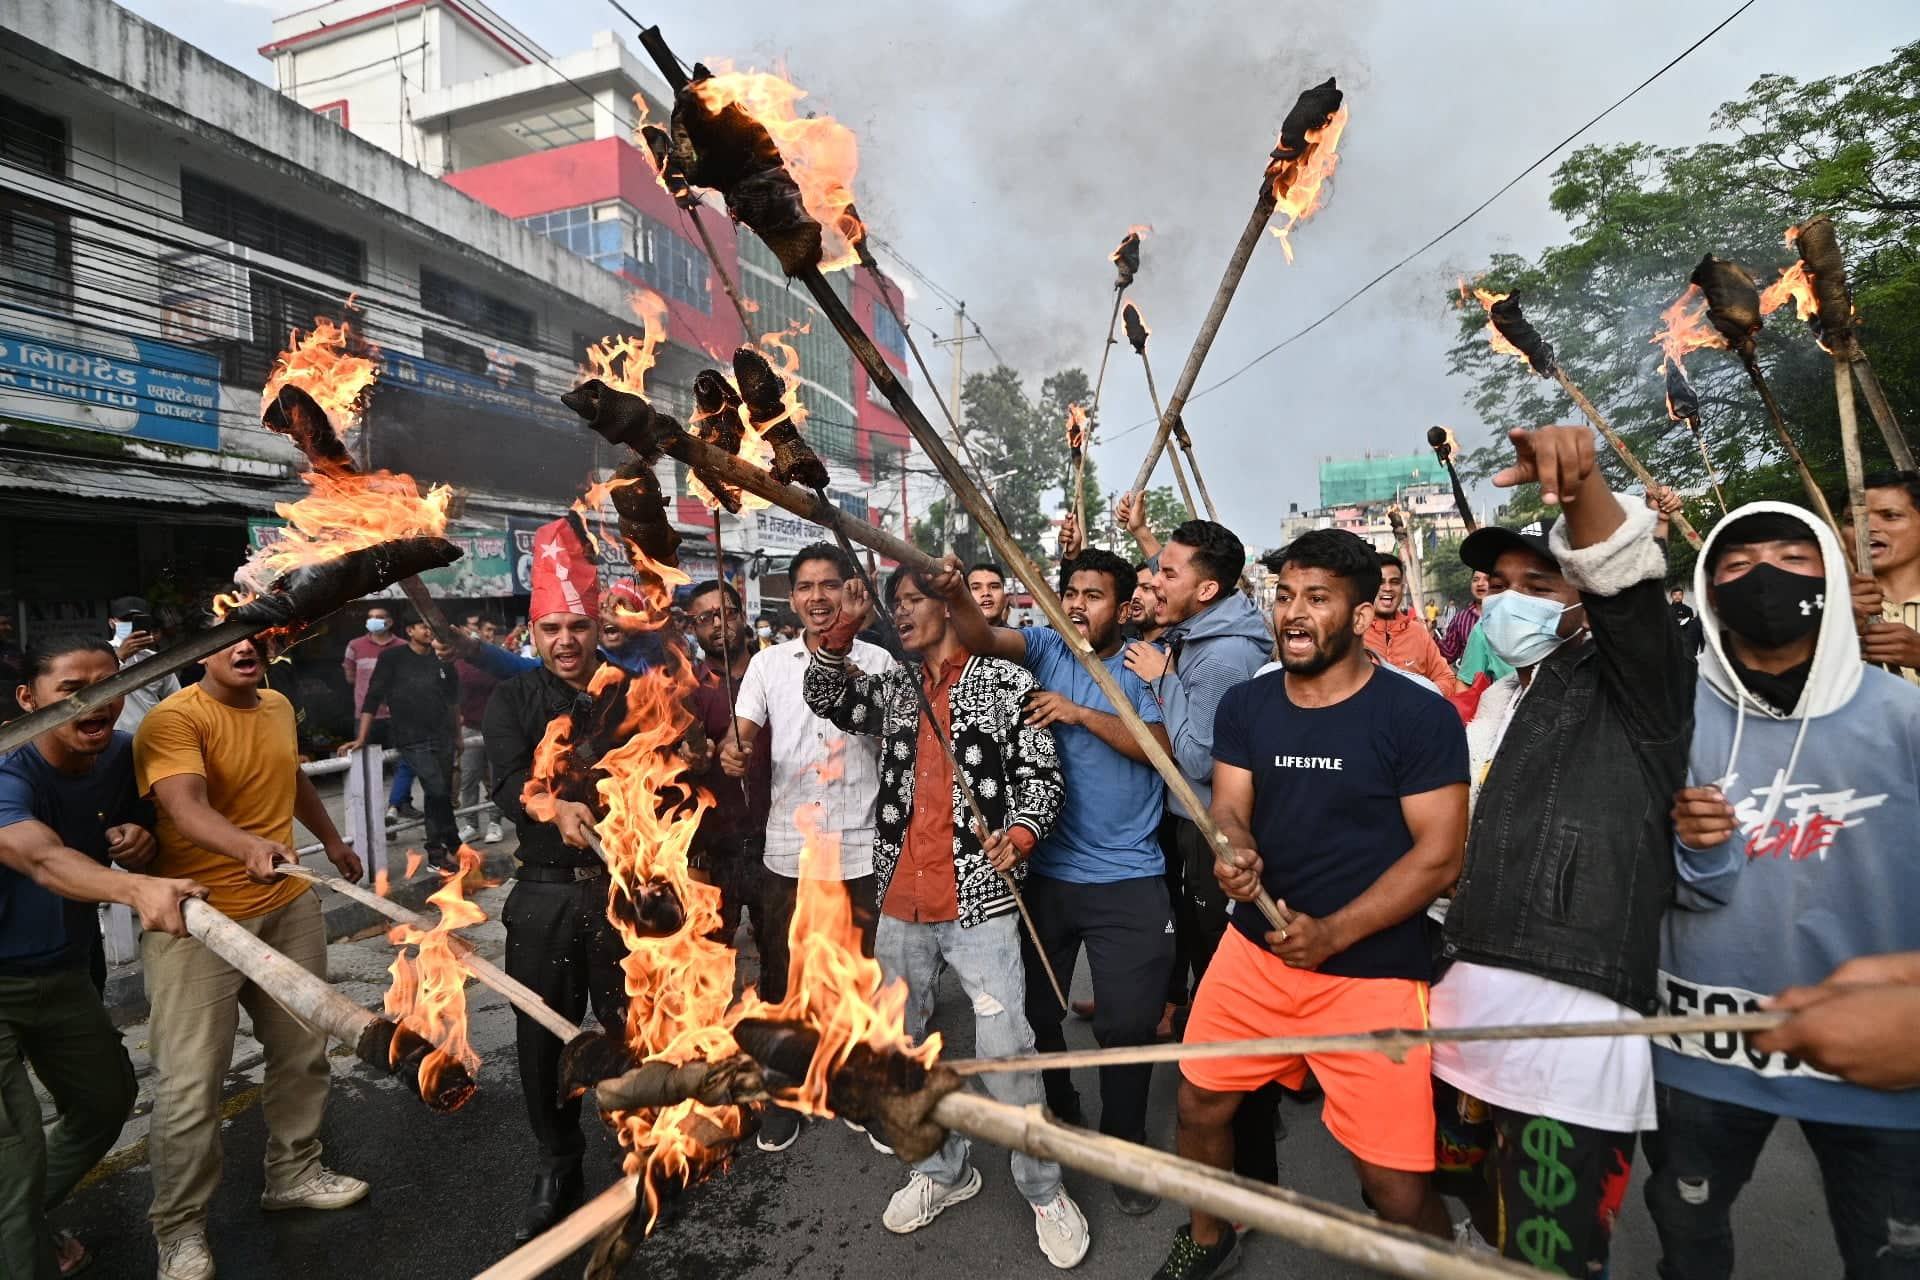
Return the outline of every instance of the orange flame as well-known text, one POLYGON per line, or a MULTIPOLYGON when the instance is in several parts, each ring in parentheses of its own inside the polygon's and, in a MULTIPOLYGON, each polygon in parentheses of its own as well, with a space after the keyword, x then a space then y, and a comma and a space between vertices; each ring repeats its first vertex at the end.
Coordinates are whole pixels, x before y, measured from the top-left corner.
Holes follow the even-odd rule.
POLYGON ((628 303, 643 323, 642 336, 610 335, 589 346, 585 352, 586 362, 580 369, 581 381, 596 377, 613 389, 645 396, 645 376, 656 364, 658 351, 668 336, 666 322, 669 311, 667 301, 652 290, 642 289, 628 295, 628 303))
POLYGON ((1068 416, 1066 424, 1067 439, 1069 448, 1076 451, 1083 449, 1085 442, 1088 417, 1086 410, 1078 402, 1068 405, 1068 416))
POLYGON ((1137 240, 1141 239, 1154 230, 1151 224, 1134 224, 1129 227, 1127 232, 1120 243, 1109 256, 1109 260, 1118 263, 1128 238, 1137 240))
POLYGON ((1441 426, 1439 429, 1444 433, 1442 443, 1445 449, 1447 457, 1452 460, 1457 460, 1459 456, 1459 447, 1456 435, 1450 427, 1441 426))
MULTIPOLYGON (((1469 293, 1470 286, 1461 278, 1458 283, 1461 305, 1465 306, 1470 301, 1477 301, 1484 311, 1490 313, 1493 306, 1511 296, 1506 293, 1496 293, 1477 285, 1471 286, 1471 297, 1469 293)), ((1492 350, 1498 353, 1510 355, 1525 361, 1526 355, 1503 336, 1490 320, 1484 330, 1492 350)))
POLYGON ((1659 345, 1670 359, 1678 359, 1690 351, 1703 348, 1724 350, 1728 347, 1726 340, 1707 319, 1707 298, 1698 285, 1690 284, 1687 290, 1661 312, 1662 328, 1650 342, 1659 345))
POLYGON ((857 246, 866 231, 853 210, 853 182, 858 166, 858 142, 851 129, 825 114, 800 115, 795 108, 808 92, 776 74, 754 71, 735 71, 727 60, 713 62, 714 76, 690 86, 708 110, 717 112, 734 103, 757 120, 773 139, 800 191, 806 212, 822 227, 822 272, 848 267, 860 261, 857 246))
POLYGON ((378 349, 356 340, 351 323, 336 324, 325 317, 316 317, 312 331, 291 330, 288 348, 277 357, 262 392, 261 412, 274 402, 283 386, 293 385, 308 393, 330 418, 341 439, 360 424, 366 395, 378 377, 378 349))
POLYGON ((454 931, 486 921, 485 911, 465 898, 464 881, 479 865, 480 855, 465 844, 459 850, 460 874, 450 876, 428 900, 439 909, 439 918, 430 930, 402 923, 389 932, 389 938, 399 947, 390 970, 394 980, 384 1000, 385 1011, 397 1022, 435 1046, 417 1073, 423 1097, 432 1098, 437 1093, 437 1078, 451 1063, 463 1066, 471 1077, 478 1071, 481 1060, 469 1041, 464 990, 467 973, 454 946, 454 931), (415 947, 412 958, 404 948, 415 947))
POLYGON ((237 592, 229 592, 216 593, 211 604, 211 611, 216 620, 224 620, 232 611, 252 602, 258 598, 255 592, 243 589, 237 592))
POLYGON ((1348 109, 1343 105, 1319 128, 1306 131, 1307 148, 1295 159, 1274 162, 1269 169, 1273 192, 1278 202, 1278 211, 1288 216, 1287 225, 1271 229, 1281 241, 1288 263, 1294 258, 1290 237, 1292 231, 1319 210, 1325 199, 1325 184, 1334 172, 1338 160, 1337 147, 1348 118, 1348 109))

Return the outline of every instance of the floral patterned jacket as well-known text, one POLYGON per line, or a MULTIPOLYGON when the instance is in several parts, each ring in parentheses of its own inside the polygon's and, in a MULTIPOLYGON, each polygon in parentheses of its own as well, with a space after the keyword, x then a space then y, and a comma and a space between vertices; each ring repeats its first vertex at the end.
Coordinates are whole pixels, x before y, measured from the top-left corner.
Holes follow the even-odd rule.
MULTIPOLYGON (((1027 727, 1022 716, 1022 699, 1038 685, 1024 668, 999 659, 971 656, 948 696, 954 751, 987 821, 995 831, 1017 824, 1028 827, 1037 839, 1049 834, 1064 801, 1064 782, 1056 745, 1049 729, 1027 727)), ((817 649, 803 681, 804 696, 813 712, 848 732, 884 738, 873 853, 877 900, 884 903, 914 805, 915 761, 921 714, 914 685, 923 672, 917 663, 872 676, 849 666, 842 657, 817 649)), ((1017 908, 1013 896, 987 859, 957 782, 951 793, 959 923, 967 928, 1017 908)), ((1025 877, 1024 862, 1014 872, 1016 879, 1025 877)))

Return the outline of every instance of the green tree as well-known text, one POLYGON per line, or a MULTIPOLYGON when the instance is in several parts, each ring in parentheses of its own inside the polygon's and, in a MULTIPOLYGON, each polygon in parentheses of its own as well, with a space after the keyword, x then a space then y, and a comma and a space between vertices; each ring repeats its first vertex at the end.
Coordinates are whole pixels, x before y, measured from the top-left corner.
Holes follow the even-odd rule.
MULTIPOLYGON (((1920 385, 1920 209, 1920 42, 1900 48, 1888 62, 1850 75, 1802 83, 1788 76, 1768 75, 1714 114, 1713 125, 1733 138, 1675 150, 1635 144, 1581 148, 1556 170, 1551 204, 1569 222, 1570 238, 1531 261, 1504 253, 1488 261, 1481 284, 1518 295, 1531 322, 1554 344, 1559 362, 1658 478, 1703 495, 1689 504, 1689 516, 1703 529, 1715 514, 1697 444, 1666 412, 1656 335, 1662 309, 1685 290, 1688 273, 1707 251, 1743 263, 1764 289, 1795 256, 1781 240, 1784 228, 1820 211, 1833 214, 1847 253, 1864 340, 1895 404, 1911 403, 1920 385)), ((1702 402, 1705 435, 1730 503, 1766 497, 1803 502, 1803 493, 1739 360, 1727 351, 1698 350, 1685 361, 1702 402)), ((1759 337, 1759 362, 1822 486, 1837 488, 1842 475, 1831 365, 1788 310, 1776 311, 1759 337)), ((1463 308, 1450 368, 1474 381, 1476 409, 1501 427, 1580 420, 1558 387, 1487 345, 1485 313, 1471 302, 1463 308)), ((1485 477, 1511 457, 1504 439, 1467 456, 1467 471, 1485 477)), ((1863 431, 1869 467, 1887 462, 1876 431, 1863 431)), ((1604 463, 1617 488, 1634 487, 1609 451, 1604 463)))

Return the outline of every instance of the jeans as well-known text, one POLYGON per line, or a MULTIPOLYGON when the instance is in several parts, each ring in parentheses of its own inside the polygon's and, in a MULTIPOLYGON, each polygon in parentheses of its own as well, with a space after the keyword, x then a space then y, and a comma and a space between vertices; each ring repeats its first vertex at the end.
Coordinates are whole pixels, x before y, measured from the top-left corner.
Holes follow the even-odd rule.
MULTIPOLYGON (((220 1107, 223 1084, 232 1060, 239 1008, 245 1006, 264 1054, 265 1076, 262 1109, 267 1128, 266 1183, 271 1191, 294 1188, 321 1168, 320 1131, 331 1078, 324 1036, 312 1031, 198 940, 149 931, 142 935, 141 950, 150 1005, 149 1046, 156 1077, 148 1145, 154 1192, 148 1218, 160 1245, 205 1230, 207 1209, 221 1177, 220 1107)), ((327 976, 326 936, 318 892, 312 889, 278 910, 237 923, 324 981, 327 976)))
MULTIPOLYGON (((1094 992, 1093 1033, 1101 1048, 1153 1044, 1165 1001, 1166 975, 1175 948, 1164 878, 1155 876, 1096 884, 1071 883, 1030 874, 1024 891, 1035 929, 1062 984, 1069 985, 1081 946, 1085 944, 1094 992)), ((1138 1144, 1145 1141, 1151 1063, 1101 1068, 1099 1132, 1138 1144)), ((1031 941, 1021 932, 1027 982, 1025 1009, 1040 1052, 1060 1052, 1067 1048, 1061 1026, 1064 1014, 1031 941)), ((1069 1071, 1062 1069, 1044 1073, 1049 1106, 1060 1116, 1071 1119, 1080 1109, 1069 1071)))
MULTIPOLYGON (((626 1001, 621 963, 626 949, 615 926, 607 919, 608 879, 603 876, 567 884, 517 880, 501 912, 507 935, 504 966, 508 975, 524 983, 565 1018, 579 1023, 590 1003, 602 1028, 619 1035, 625 1028, 626 1001)), ((562 1044, 550 1031, 516 1010, 517 1059, 529 1122, 547 1167, 558 1172, 579 1163, 585 1149, 580 1123, 581 1099, 559 1100, 562 1044)))
POLYGON ((85 1174, 109 1151, 137 1097, 132 1066, 86 969, 76 968, 30 977, 0 977, 0 1275, 28 1280, 56 1280, 59 1274, 46 1211, 61 1203, 85 1174), (40 1106, 27 1071, 30 1066, 53 1096, 59 1117, 43 1131, 40 1106))
MULTIPOLYGON (((491 773, 483 741, 475 740, 461 745, 458 760, 458 809, 466 809, 487 802, 491 792, 491 773)), ((470 820, 477 827, 499 822, 499 809, 490 806, 473 814, 470 820)))
MULTIPOLYGON (((1663 1256, 1658 1268, 1661 1280, 1724 1280, 1734 1274, 1734 1245, 1730 1212, 1779 1116, 1771 1113, 1707 1098, 1664 1085, 1657 1087, 1658 1130, 1644 1135, 1650 1168, 1644 1196, 1659 1235, 1663 1256)), ((1920 1132, 1800 1121, 1801 1129, 1819 1164, 1829 1216, 1843 1262, 1845 1280, 1909 1280, 1920 1275, 1920 1132)))
POLYGON ((418 778, 424 798, 425 841, 430 850, 437 846, 452 850, 460 844, 452 797, 453 743, 443 741, 408 745, 399 748, 402 760, 418 778))
MULTIPOLYGON (((923 1038, 935 984, 943 963, 954 971, 973 1007, 976 1058, 1009 1058, 1033 1053, 1035 1041, 1023 1011, 1026 993, 1020 952, 1018 915, 1008 912, 969 928, 954 922, 916 924, 881 915, 874 950, 886 980, 905 979, 909 990, 904 1029, 915 1042, 923 1038)), ((1011 1154, 1011 1172, 1018 1190, 1035 1206, 1048 1204, 1063 1185, 1059 1164, 1016 1151, 1011 1154)), ((1040 1103, 1045 1095, 1038 1071, 987 1074, 974 1079, 995 1099, 1022 1107, 1040 1103)), ((950 1133, 940 1150, 913 1168, 948 1188, 962 1181, 968 1166, 970 1141, 960 1133, 950 1133)))

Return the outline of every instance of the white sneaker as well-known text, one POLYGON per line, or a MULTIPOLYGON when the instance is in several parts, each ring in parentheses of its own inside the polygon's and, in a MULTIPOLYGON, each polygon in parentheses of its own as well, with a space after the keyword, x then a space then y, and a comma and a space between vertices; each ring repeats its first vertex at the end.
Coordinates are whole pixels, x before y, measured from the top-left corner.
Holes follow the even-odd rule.
POLYGON ((1059 1269, 1072 1268, 1083 1260, 1090 1246, 1090 1232, 1084 1214, 1062 1187, 1047 1204, 1034 1207, 1038 1243, 1051 1265, 1059 1269))
POLYGON ((950 1187, 942 1186, 927 1175, 916 1170, 911 1173, 908 1183, 892 1196, 883 1215, 883 1226, 897 1234, 907 1234, 927 1226, 947 1207, 971 1199, 979 1193, 983 1184, 979 1172, 969 1164, 961 1181, 950 1187))
POLYGON ((323 1210, 340 1209, 356 1203, 367 1195, 370 1189, 367 1182, 321 1168, 303 1182, 291 1188, 279 1191, 268 1188, 261 1197, 262 1210, 272 1211, 300 1208, 323 1210))
POLYGON ((479 834, 477 828, 470 824, 464 824, 457 830, 457 836, 462 844, 471 844, 479 834))
POLYGON ((179 1237, 159 1246, 158 1280, 211 1280, 217 1274, 204 1232, 179 1237))
POLYGON ((485 835, 485 843, 490 844, 498 843, 503 838, 502 827, 498 821, 488 823, 485 835))
POLYGON ((390 825, 396 824, 400 821, 402 816, 396 806, 389 805, 386 811, 386 822, 390 825))

